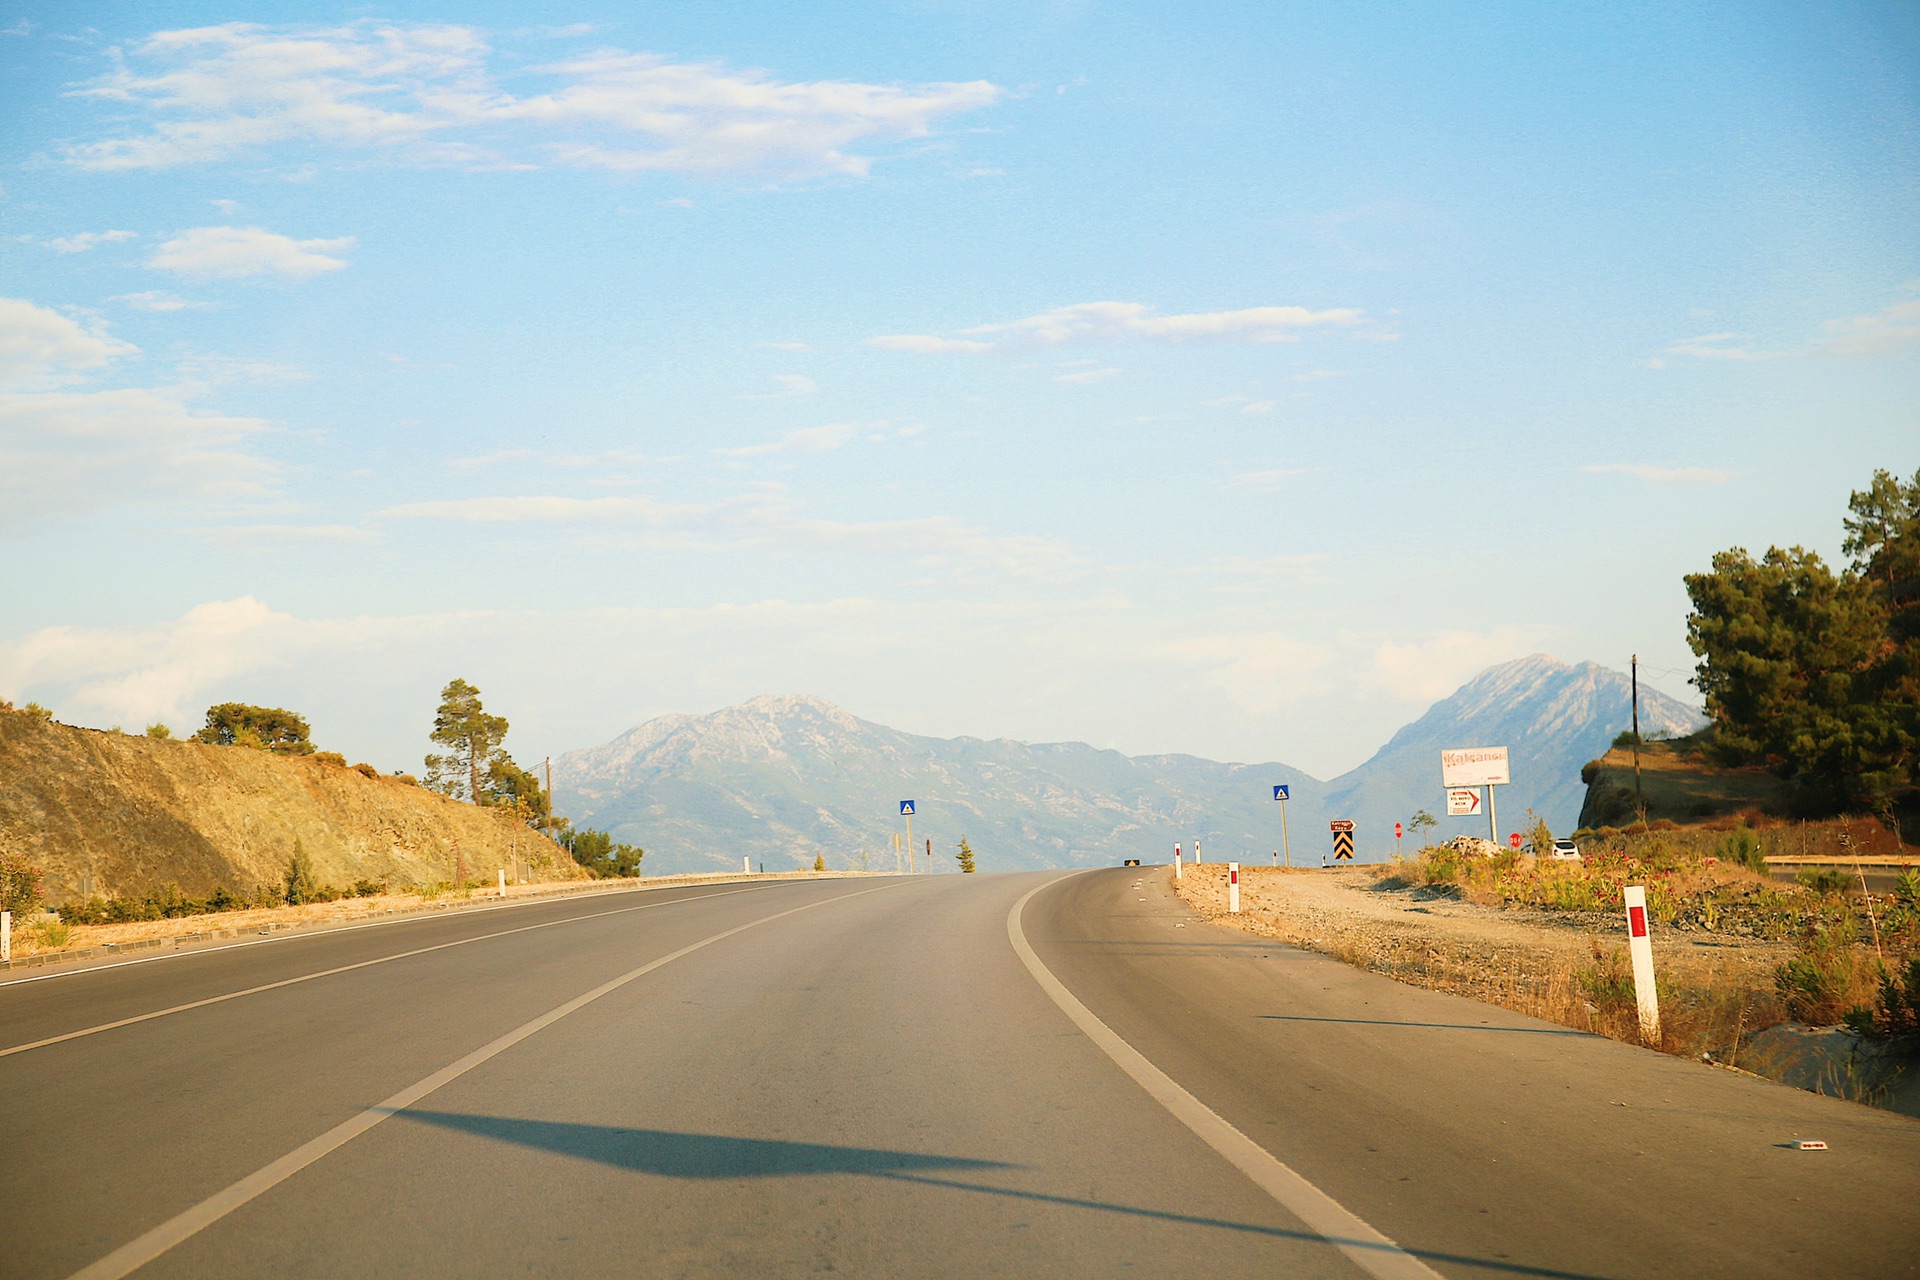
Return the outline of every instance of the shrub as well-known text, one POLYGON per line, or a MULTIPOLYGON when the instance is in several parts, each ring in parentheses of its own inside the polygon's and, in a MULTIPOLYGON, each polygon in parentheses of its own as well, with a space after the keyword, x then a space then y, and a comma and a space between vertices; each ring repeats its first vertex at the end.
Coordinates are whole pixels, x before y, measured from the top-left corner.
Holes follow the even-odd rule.
POLYGON ((1846 892, 1852 880, 1844 869, 1832 867, 1802 867, 1796 874, 1795 879, 1801 885, 1819 894, 1838 894, 1846 892))
POLYGON ((56 917, 50 920, 43 919, 38 925, 41 944, 51 949, 64 948, 71 940, 72 932, 70 926, 56 917))
POLYGON ((1855 997, 1863 976, 1862 967, 1852 952, 1853 931, 1850 926, 1830 926, 1813 930, 1804 937, 1796 954, 1775 969, 1775 988, 1791 1019, 1815 1025, 1836 1025, 1861 1002, 1855 997))
POLYGON ((380 776, 377 768, 368 763, 362 762, 352 766, 353 770, 370 779, 376 779, 380 776))
POLYGON ((284 876, 284 901, 289 905, 298 905, 322 900, 320 887, 314 876, 311 864, 301 847, 297 844, 284 876))
POLYGON ((30 701, 19 709, 20 713, 52 723, 53 717, 51 710, 34 701, 30 701))
POLYGON ((346 763, 344 756, 339 753, 330 751, 316 751, 311 758, 317 762, 330 765, 345 767, 346 763))
POLYGON ((150 738, 164 740, 173 738, 172 731, 165 723, 156 722, 146 726, 145 735, 150 738))
POLYGON ((22 856, 7 850, 0 850, 0 909, 23 915, 38 908, 41 901, 41 869, 27 862, 22 856))
POLYGON ((1893 887, 1894 896, 1904 906, 1911 908, 1920 908, 1920 869, 1906 867, 1896 876, 1893 887))
POLYGON ((1908 960, 1904 973, 1881 966, 1875 1002, 1872 1007, 1858 1007, 1845 1014, 1846 1025, 1858 1035, 1876 1040, 1905 1041, 1912 1047, 1920 1048, 1920 955, 1908 960))
POLYGON ((200 741, 218 745, 241 745, 283 754, 305 755, 314 753, 308 722, 297 714, 282 708, 267 708, 238 703, 226 703, 209 707, 205 727, 193 736, 200 741))
POLYGON ((354 881, 350 891, 353 897, 370 897, 377 896, 385 892, 385 886, 381 882, 365 878, 359 878, 354 881))
POLYGON ((1769 874, 1760 840, 1750 827, 1743 826, 1727 834, 1716 847, 1716 856, 1725 861, 1745 868, 1763 876, 1769 874))
POLYGON ((813 867, 814 872, 823 872, 827 869, 823 854, 816 854, 813 867))

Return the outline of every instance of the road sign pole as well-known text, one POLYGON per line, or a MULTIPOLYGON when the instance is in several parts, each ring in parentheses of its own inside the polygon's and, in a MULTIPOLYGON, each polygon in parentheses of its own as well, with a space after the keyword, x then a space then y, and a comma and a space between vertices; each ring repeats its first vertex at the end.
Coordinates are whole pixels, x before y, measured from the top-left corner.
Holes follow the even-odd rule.
POLYGON ((1282 798, 1281 803, 1283 826, 1283 849, 1286 866, 1291 868, 1290 851, 1290 842, 1288 834, 1287 813, 1287 801, 1282 798))
POLYGON ((1656 980, 1652 960, 1648 912, 1646 907, 1644 886, 1626 886, 1622 889, 1629 932, 1629 947, 1643 1044, 1656 1045, 1661 1041, 1656 980))
POLYGON ((911 825, 912 811, 910 807, 905 815, 906 823, 906 856, 908 874, 915 874, 915 865, 911 857, 912 841, 912 830, 911 825))
POLYGON ((1494 797, 1495 785, 1490 782, 1487 786, 1488 813, 1489 821, 1489 839, 1494 843, 1498 843, 1496 807, 1494 797))
POLYGON ((1229 913, 1240 914, 1239 863, 1229 861, 1228 866, 1229 892, 1229 913))

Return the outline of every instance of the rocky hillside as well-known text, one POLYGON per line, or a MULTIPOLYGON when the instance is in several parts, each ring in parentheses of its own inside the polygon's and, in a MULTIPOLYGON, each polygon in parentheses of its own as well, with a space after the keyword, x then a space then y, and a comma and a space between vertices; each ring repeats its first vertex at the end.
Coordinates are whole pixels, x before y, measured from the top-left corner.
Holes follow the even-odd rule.
POLYGON ((45 868, 48 901, 62 903, 83 893, 134 895, 173 882, 188 896, 203 897, 219 885, 242 894, 281 877, 297 845, 311 858, 319 882, 344 885, 363 877, 402 886, 450 880, 460 865, 475 879, 492 879, 497 870, 544 856, 546 876, 583 874, 547 842, 494 811, 457 803, 397 778, 370 777, 340 764, 181 740, 158 740, 70 727, 18 713, 0 715, 0 844, 45 868))
MULTIPOLYGON (((1516 782, 1499 796, 1503 829, 1514 829, 1530 805, 1559 832, 1573 828, 1584 790, 1579 771, 1630 721, 1628 677, 1590 663, 1571 665, 1540 654, 1489 669, 1402 731, 1366 764, 1326 784, 1281 763, 1228 764, 1183 755, 1132 757, 1082 744, 923 738, 867 722, 815 697, 764 697, 705 716, 673 715, 652 720, 600 747, 569 753, 555 761, 559 810, 649 849, 649 871, 726 870, 745 856, 785 870, 824 855, 829 865, 891 869, 899 799, 916 799, 915 840, 934 839, 938 866, 951 870, 953 844, 964 832, 987 869, 1089 865, 1133 857, 1163 861, 1174 843, 1200 839, 1211 857, 1266 862, 1283 841, 1271 785, 1290 784, 1289 822, 1296 861, 1315 865, 1328 847, 1327 818, 1352 818, 1361 858, 1383 858, 1393 851, 1392 826, 1421 808, 1443 811, 1438 752, 1448 747, 1508 745, 1516 782)), ((1642 731, 1688 732, 1700 718, 1683 704, 1642 689, 1642 731)), ((1443 820, 1438 835, 1485 834, 1484 820, 1443 820)))

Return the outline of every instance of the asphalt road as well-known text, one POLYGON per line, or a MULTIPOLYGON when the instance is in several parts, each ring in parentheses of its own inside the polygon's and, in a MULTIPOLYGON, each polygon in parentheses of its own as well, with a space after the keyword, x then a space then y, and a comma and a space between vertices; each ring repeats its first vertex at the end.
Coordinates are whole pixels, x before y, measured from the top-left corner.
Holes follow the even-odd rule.
POLYGON ((1083 873, 735 884, 564 901, 404 922, 0 986, 0 1276, 1079 1276, 1893 1276, 1920 1270, 1920 1122, 1675 1060, 1389 981, 1191 919, 1166 889, 1164 868, 1083 873), (1786 1149, 1801 1136, 1827 1140, 1824 1153, 1786 1149))

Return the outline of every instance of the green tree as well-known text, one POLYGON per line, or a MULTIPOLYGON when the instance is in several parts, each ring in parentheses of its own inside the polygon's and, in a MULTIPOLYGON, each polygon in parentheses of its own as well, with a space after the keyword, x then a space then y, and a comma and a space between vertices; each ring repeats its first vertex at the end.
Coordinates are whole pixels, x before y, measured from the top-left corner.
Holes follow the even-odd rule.
POLYGON ((1876 592, 1853 571, 1835 575, 1816 554, 1797 548, 1772 548, 1758 562, 1739 547, 1716 555, 1711 573, 1688 575, 1684 581, 1694 608, 1688 619, 1688 643, 1702 660, 1695 676, 1716 726, 1716 749, 1735 763, 1763 763, 1796 782, 1804 808, 1832 812, 1885 789, 1899 760, 1895 720, 1875 696, 1873 668, 1886 643, 1886 611, 1876 592))
POLYGON ((958 843, 956 857, 962 873, 974 873, 976 869, 974 854, 967 839, 963 833, 958 843))
POLYGON ((1424 847, 1427 841, 1426 833, 1437 826, 1437 819, 1427 811, 1421 808, 1409 819, 1408 826, 1418 846, 1424 847))
POLYGON ((11 911, 17 918, 37 910, 40 905, 42 893, 41 883, 42 871, 19 854, 0 848, 0 910, 11 911))
POLYGON ((497 752, 510 727, 506 718, 485 713, 478 688, 457 677, 443 688, 430 739, 447 750, 425 756, 428 787, 450 797, 475 803, 486 803, 488 778, 497 752))
POLYGON ((295 849, 284 875, 284 901, 290 905, 299 905, 320 900, 319 886, 310 861, 301 845, 296 841, 295 849))
POLYGON ((308 722, 297 714, 282 708, 270 708, 232 702, 211 706, 206 713, 205 726, 192 736, 198 741, 219 745, 237 745, 289 755, 308 755, 314 752, 308 722))
POLYGON ((823 853, 822 855, 817 853, 814 861, 813 870, 816 872, 823 872, 827 869, 823 853))
POLYGON ((569 842, 571 855, 577 863, 597 878, 638 877, 645 850, 638 847, 614 842, 609 833, 586 828, 574 833, 569 842))

